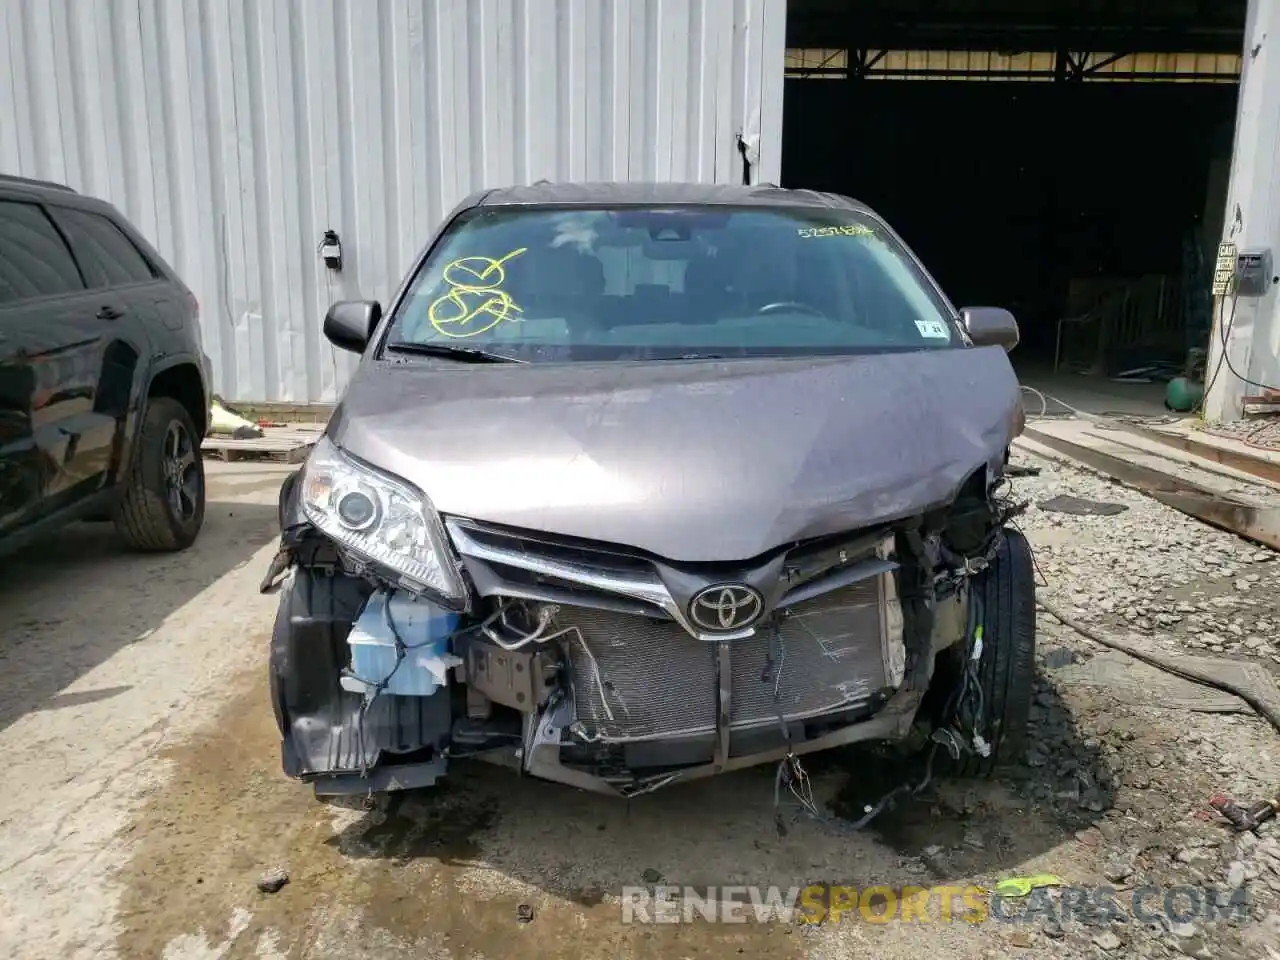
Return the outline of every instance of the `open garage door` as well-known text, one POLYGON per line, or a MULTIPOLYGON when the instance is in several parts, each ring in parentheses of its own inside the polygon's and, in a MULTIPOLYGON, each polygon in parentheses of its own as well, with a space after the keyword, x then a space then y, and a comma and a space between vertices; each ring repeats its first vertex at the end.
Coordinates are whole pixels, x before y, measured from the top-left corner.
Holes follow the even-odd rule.
POLYGON ((1014 308, 1024 328, 1019 366, 1076 368, 1111 374, 1154 360, 1183 364, 1190 346, 1205 346, 1209 321, 1208 274, 1221 227, 1241 58, 1245 0, 1209 4, 1136 2, 895 0, 849 5, 820 0, 790 0, 784 117, 783 184, 849 193, 879 210, 906 236, 956 302, 1014 308))

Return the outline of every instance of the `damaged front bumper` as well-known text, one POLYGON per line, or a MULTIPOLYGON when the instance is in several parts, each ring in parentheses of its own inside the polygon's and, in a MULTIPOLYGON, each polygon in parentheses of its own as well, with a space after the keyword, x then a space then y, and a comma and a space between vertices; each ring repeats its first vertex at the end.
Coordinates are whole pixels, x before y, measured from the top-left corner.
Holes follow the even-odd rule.
POLYGON ((800 545, 736 569, 682 568, 650 557, 452 518, 446 525, 475 601, 461 616, 420 601, 421 617, 410 600, 354 567, 335 545, 303 527, 294 527, 290 577, 282 594, 271 650, 271 684, 287 774, 313 783, 318 794, 359 794, 432 785, 452 758, 468 756, 515 768, 529 775, 600 793, 630 797, 673 784, 860 741, 901 738, 909 732, 926 689, 936 651, 964 636, 965 589, 942 589, 921 538, 887 527, 845 538, 800 545), (740 629, 707 630, 695 620, 712 621, 741 597, 759 597, 758 617, 740 629), (712 587, 750 590, 710 595, 721 605, 695 615, 691 599, 712 587))

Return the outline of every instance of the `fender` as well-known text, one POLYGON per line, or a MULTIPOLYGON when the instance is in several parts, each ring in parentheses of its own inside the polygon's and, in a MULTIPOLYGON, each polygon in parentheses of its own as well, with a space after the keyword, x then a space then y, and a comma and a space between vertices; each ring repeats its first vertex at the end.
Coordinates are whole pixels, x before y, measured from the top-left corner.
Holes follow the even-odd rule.
POLYGON ((278 496, 278 521, 280 529, 279 546, 259 587, 262 594, 275 592, 282 584, 284 576, 291 567, 338 569, 341 563, 335 545, 319 534, 306 518, 300 500, 299 482, 304 468, 300 467, 283 480, 278 496))
POLYGON ((280 530, 282 536, 290 529, 307 523, 298 495, 297 484, 300 479, 303 467, 299 468, 285 478, 280 488, 278 500, 278 518, 280 530))
POLYGON ((179 351, 174 353, 153 356, 149 364, 139 364, 136 371, 125 428, 120 443, 117 467, 112 479, 114 485, 119 486, 118 480, 132 470, 137 454, 136 438, 140 432, 152 383, 162 373, 183 364, 195 365, 200 370, 205 411, 209 409, 211 400, 210 383, 210 366, 207 356, 189 351, 179 351))

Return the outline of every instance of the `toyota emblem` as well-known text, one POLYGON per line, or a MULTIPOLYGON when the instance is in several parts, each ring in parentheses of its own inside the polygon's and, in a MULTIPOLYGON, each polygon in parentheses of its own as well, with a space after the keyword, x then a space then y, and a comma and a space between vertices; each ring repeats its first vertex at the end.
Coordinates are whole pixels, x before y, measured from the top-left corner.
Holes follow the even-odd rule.
POLYGON ((695 594, 689 605, 689 616, 694 625, 708 631, 720 632, 744 629, 756 621, 763 611, 763 597, 756 589, 740 584, 730 584, 707 587, 695 594))

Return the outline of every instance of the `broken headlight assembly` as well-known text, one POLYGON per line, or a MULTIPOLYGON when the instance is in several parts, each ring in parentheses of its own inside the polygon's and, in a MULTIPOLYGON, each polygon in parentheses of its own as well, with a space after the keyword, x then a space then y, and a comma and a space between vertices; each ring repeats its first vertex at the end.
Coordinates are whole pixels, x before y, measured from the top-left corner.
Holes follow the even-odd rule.
POLYGON ((424 495, 406 483, 374 469, 345 454, 325 436, 316 445, 305 466, 301 486, 301 500, 306 518, 320 531, 348 551, 354 559, 372 564, 399 586, 412 592, 429 594, 456 608, 465 600, 465 588, 452 559, 444 531, 432 505, 424 495))

